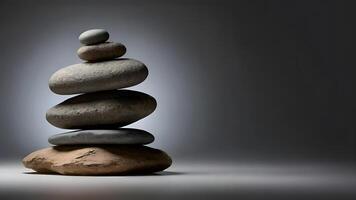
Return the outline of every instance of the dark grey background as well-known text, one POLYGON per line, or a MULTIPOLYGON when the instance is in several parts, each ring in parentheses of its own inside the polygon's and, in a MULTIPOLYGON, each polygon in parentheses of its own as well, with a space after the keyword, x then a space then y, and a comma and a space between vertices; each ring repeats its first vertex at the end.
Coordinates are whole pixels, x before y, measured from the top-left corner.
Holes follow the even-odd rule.
POLYGON ((148 130, 156 136, 156 141, 150 146, 164 149, 176 159, 213 160, 225 159, 233 161, 258 160, 322 160, 355 161, 355 112, 356 96, 353 90, 356 85, 354 80, 355 72, 354 46, 355 42, 355 15, 353 1, 159 1, 0 1, 0 59, 1 63, 0 86, 1 93, 0 104, 0 160, 19 159, 36 149, 48 146, 47 139, 50 135, 64 131, 49 125, 44 118, 46 110, 70 96, 54 95, 47 86, 50 75, 60 68, 80 61, 75 52, 80 45, 77 38, 82 31, 92 28, 106 28, 111 34, 111 40, 121 42, 127 46, 128 52, 125 57, 135 58, 147 64, 151 73, 147 80, 140 85, 132 88, 153 95, 158 101, 158 108, 154 114, 130 126, 148 130))

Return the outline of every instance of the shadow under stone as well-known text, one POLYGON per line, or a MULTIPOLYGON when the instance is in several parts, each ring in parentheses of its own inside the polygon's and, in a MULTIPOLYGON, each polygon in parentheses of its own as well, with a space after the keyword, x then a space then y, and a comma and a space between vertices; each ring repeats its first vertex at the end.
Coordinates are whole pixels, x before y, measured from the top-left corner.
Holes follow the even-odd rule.
POLYGON ((61 174, 53 172, 54 173, 48 172, 48 173, 30 172, 24 172, 21 174, 34 175, 46 175, 65 176, 69 176, 88 177, 117 177, 122 176, 120 177, 125 177, 134 176, 132 177, 139 176, 168 176, 183 175, 188 173, 181 172, 165 171, 161 171, 163 172, 147 173, 142 173, 122 174, 117 174, 99 175, 77 175, 65 174, 61 174))

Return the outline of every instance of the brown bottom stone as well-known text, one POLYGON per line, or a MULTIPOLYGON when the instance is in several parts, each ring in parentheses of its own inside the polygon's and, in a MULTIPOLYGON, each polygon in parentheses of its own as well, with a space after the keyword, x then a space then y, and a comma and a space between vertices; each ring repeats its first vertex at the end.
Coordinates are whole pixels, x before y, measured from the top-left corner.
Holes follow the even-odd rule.
POLYGON ((163 151, 145 146, 137 145, 108 145, 102 146, 98 145, 94 146, 76 146, 58 146, 42 149, 34 152, 25 157, 22 162, 26 168, 32 169, 40 173, 57 173, 65 175, 115 175, 138 174, 143 174, 161 171, 169 167, 172 163, 171 158, 163 151))

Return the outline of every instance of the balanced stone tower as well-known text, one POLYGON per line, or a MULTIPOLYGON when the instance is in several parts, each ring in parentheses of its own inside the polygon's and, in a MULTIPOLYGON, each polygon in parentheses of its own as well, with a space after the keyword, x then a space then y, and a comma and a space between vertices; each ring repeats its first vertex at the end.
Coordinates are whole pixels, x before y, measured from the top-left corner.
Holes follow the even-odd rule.
POLYGON ((56 173, 70 175, 83 175, 138 174, 158 172, 168 168, 172 162, 171 158, 163 151, 145 146, 154 141, 154 136, 144 130, 125 128, 120 128, 142 119, 152 113, 157 105, 156 100, 147 94, 135 91, 121 89, 136 85, 144 81, 148 75, 148 69, 144 64, 134 59, 123 58, 117 59, 126 53, 126 48, 122 43, 108 42, 109 34, 105 29, 94 29, 83 32, 78 38, 83 45, 78 49, 77 53, 80 58, 86 62, 72 65, 58 70, 50 77, 49 86, 54 93, 62 95, 81 94, 68 99, 49 109, 46 114, 46 118, 49 123, 60 128, 77 130, 51 136, 48 140, 54 146, 36 151, 23 158, 23 165, 40 173, 56 173))

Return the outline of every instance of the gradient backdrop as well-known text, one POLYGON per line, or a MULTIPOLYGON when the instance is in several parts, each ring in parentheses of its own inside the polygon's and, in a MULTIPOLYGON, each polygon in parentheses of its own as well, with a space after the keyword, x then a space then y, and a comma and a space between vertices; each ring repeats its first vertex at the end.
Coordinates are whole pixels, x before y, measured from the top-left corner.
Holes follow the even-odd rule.
POLYGON ((147 130, 156 136, 156 141, 149 146, 165 149, 176 160, 213 160, 246 161, 276 160, 289 161, 309 160, 316 161, 355 161, 356 102, 355 87, 355 36, 354 23, 355 15, 353 1, 187 1, 136 1, 0 1, 0 93, 0 161, 17 160, 34 150, 48 146, 47 138, 51 135, 65 131, 51 126, 45 119, 45 110, 70 97, 52 94, 48 87, 48 78, 58 69, 81 61, 75 53, 80 46, 77 36, 83 31, 93 28, 106 28, 111 34, 110 40, 120 42, 127 46, 128 51, 125 57, 135 58, 145 63, 150 71, 148 79, 132 89, 145 92, 157 98, 158 107, 154 114, 129 126, 147 130))

